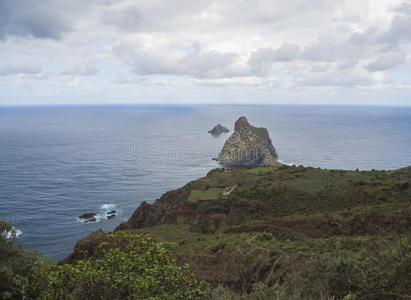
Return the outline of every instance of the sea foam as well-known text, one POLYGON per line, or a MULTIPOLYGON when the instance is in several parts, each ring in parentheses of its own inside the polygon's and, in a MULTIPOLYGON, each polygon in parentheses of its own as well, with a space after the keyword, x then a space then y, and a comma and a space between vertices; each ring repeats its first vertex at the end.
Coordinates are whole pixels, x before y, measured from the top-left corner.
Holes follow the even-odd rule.
POLYGON ((5 233, 5 238, 7 239, 18 238, 22 235, 22 231, 14 227, 11 227, 13 228, 9 231, 5 233))
POLYGON ((122 209, 119 209, 117 204, 107 203, 101 206, 98 211, 94 217, 96 221, 88 221, 87 219, 83 219, 77 218, 78 221, 82 223, 96 223, 101 221, 102 220, 108 220, 109 218, 107 217, 112 216, 118 217, 116 216, 122 215, 123 211, 122 209), (115 213, 109 213, 113 211, 115 211, 115 213))

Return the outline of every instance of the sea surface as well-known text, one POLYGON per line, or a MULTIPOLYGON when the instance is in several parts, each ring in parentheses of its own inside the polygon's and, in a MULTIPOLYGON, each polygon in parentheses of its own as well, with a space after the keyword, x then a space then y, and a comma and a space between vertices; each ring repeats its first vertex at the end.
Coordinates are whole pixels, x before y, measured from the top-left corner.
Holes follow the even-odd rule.
POLYGON ((69 254, 76 241, 93 231, 100 229, 109 231, 128 218, 142 201, 153 201, 167 191, 181 186, 192 180, 206 175, 209 170, 218 166, 211 158, 216 157, 228 134, 215 138, 206 132, 219 122, 232 130, 235 119, 246 114, 251 124, 267 128, 282 162, 290 164, 339 169, 395 169, 411 165, 411 108, 314 106, 106 106, 0 107, 0 219, 5 219, 22 233, 19 238, 23 246, 37 251, 41 254, 61 259, 69 254), (77 217, 85 212, 95 212, 103 216, 98 222, 91 224, 81 223, 77 217), (118 217, 108 220, 103 217, 106 212, 114 208, 119 212, 118 217))

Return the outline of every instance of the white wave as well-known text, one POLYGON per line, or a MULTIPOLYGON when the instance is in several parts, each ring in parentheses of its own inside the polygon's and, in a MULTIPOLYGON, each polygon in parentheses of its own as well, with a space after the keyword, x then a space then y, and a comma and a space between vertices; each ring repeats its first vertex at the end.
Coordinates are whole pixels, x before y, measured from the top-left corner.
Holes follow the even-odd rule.
POLYGON ((100 210, 111 211, 109 210, 114 210, 117 206, 117 204, 113 204, 107 203, 109 204, 105 204, 100 207, 100 210))
POLYGON ((21 230, 14 228, 15 230, 15 234, 16 238, 19 238, 23 233, 21 230))
POLYGON ((12 227, 12 229, 10 231, 6 232, 5 237, 7 239, 18 238, 22 235, 22 231, 14 227, 12 227))
POLYGON ((285 165, 290 166, 297 165, 294 163, 288 163, 281 160, 278 160, 278 162, 285 165))
POLYGON ((94 217, 95 221, 89 221, 89 219, 83 219, 77 218, 78 221, 82 223, 96 223, 101 221, 102 220, 106 219, 110 219, 109 216, 114 217, 112 216, 116 217, 122 214, 123 210, 117 208, 117 204, 106 203, 101 206, 98 212, 94 217))

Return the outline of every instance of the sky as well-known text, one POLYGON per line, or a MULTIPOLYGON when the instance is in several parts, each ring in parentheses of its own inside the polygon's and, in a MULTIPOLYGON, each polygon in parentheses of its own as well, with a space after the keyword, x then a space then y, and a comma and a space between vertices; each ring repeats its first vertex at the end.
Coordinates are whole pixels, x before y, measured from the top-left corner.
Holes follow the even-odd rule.
POLYGON ((0 0, 0 105, 63 104, 171 103, 266 104, 326 104, 411 106, 411 0, 168 0, 0 0))

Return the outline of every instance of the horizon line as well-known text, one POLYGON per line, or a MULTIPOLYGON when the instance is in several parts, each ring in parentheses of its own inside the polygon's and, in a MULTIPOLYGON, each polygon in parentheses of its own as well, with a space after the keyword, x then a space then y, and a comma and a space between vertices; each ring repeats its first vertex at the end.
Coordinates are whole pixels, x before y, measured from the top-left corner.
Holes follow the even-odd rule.
POLYGON ((194 103, 174 102, 166 103, 168 102, 140 103, 121 102, 119 103, 95 103, 92 102, 88 103, 24 103, 4 104, 0 103, 0 108, 13 107, 79 107, 102 106, 301 106, 346 107, 379 107, 402 108, 411 108, 411 104, 358 104, 336 103, 331 104, 319 103, 218 103, 204 102, 194 103))

